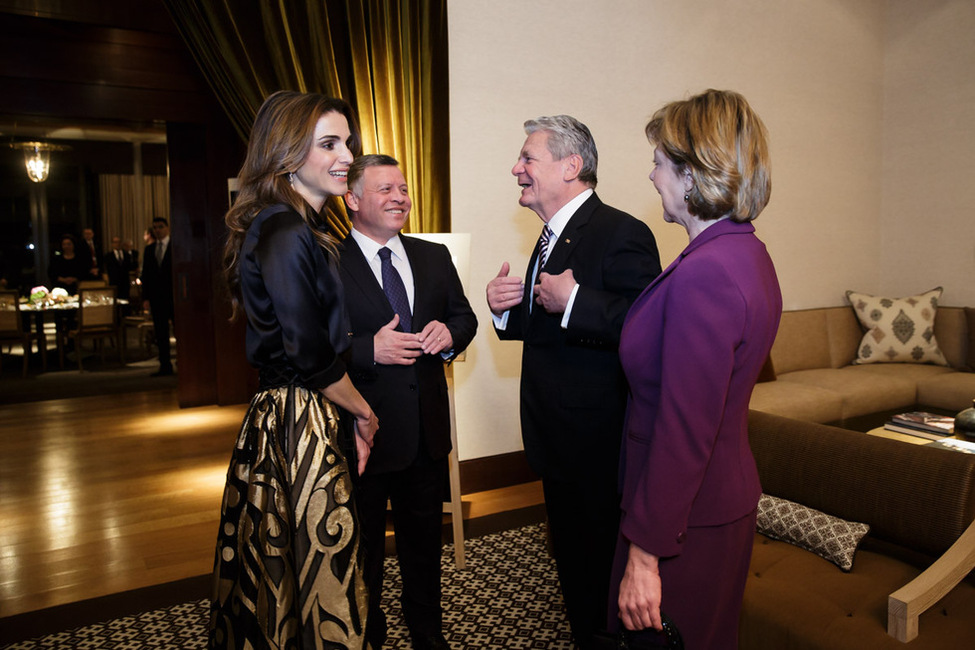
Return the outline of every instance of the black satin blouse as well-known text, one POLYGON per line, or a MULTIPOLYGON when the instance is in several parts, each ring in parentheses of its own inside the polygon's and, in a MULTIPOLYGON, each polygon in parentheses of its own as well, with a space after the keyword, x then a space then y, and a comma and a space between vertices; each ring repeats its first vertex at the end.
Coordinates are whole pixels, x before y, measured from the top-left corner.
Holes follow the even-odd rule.
POLYGON ((337 262, 320 247, 311 230, 291 207, 272 214, 273 207, 261 211, 248 228, 241 254, 240 280, 244 307, 247 317, 246 348, 248 361, 257 368, 287 367, 293 370, 302 384, 311 389, 323 388, 340 379, 347 370, 341 355, 350 347, 349 324, 337 262))

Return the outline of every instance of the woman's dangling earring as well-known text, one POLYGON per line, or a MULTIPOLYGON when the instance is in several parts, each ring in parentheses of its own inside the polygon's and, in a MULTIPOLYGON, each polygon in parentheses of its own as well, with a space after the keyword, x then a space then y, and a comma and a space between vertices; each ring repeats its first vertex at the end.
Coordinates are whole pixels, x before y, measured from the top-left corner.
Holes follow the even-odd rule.
POLYGON ((292 188, 294 186, 295 174, 294 172, 288 172, 287 174, 287 178, 288 182, 292 185, 292 188))

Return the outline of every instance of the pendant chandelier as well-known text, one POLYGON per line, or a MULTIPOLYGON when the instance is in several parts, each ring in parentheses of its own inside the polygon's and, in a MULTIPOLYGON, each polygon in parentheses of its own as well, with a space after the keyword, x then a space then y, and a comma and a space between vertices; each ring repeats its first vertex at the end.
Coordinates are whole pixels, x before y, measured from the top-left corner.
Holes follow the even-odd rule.
POLYGON ((20 142, 11 143, 11 147, 23 151, 27 173, 30 180, 36 183, 44 182, 48 178, 50 170, 50 152, 55 151, 62 151, 71 148, 67 146, 36 141, 20 142))

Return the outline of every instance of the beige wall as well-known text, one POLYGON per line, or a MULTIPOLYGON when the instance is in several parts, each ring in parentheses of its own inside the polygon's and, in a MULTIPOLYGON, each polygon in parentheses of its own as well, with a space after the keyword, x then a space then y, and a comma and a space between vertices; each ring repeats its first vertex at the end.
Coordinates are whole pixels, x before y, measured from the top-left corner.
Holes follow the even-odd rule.
POLYGON ((975 3, 970 0, 936 0, 928 2, 893 0, 888 3, 885 41, 882 223, 878 238, 881 243, 881 292, 911 295, 940 285, 944 287, 943 304, 975 306, 975 148, 975 3))
MULTIPOLYGON (((506 259, 521 276, 541 225, 535 214, 516 205, 519 191, 510 171, 524 138, 523 120, 545 114, 570 113, 590 126, 600 151, 598 192, 603 200, 648 222, 657 237, 664 265, 672 261, 687 243, 682 228, 662 222, 659 199, 647 179, 651 151, 641 131, 650 114, 663 103, 712 87, 742 91, 766 122, 772 138, 773 200, 756 224, 777 266, 787 309, 841 304, 844 290, 910 292, 943 283, 949 302, 975 304, 970 288, 973 257, 971 231, 946 195, 936 226, 969 233, 956 255, 938 267, 917 263, 917 273, 901 272, 913 243, 921 185, 946 194, 967 178, 941 179, 935 162, 907 160, 885 166, 885 153, 909 145, 925 150, 929 129, 920 134, 914 121, 927 104, 941 105, 951 87, 938 82, 939 98, 920 93, 946 47, 966 47, 965 55, 937 75, 967 76, 963 93, 972 98, 971 1, 935 2, 937 20, 918 24, 914 3, 904 0, 739 1, 587 0, 453 0, 448 4, 450 40, 452 229, 472 233, 471 298, 482 327, 466 361, 457 368, 460 453, 462 460, 521 449, 518 415, 519 344, 496 340, 484 298, 484 286, 506 259), (884 196, 900 192, 914 198, 893 211, 884 196), (891 138, 891 123, 898 129, 910 120, 912 139, 891 138), (902 59, 914 64, 901 73, 902 59), (894 254, 886 248, 900 241, 894 254)), ((972 110, 967 106, 942 112, 957 123, 972 110)), ((926 241, 936 241, 948 233, 932 232, 926 241)), ((971 145, 971 118, 964 125, 971 145)))

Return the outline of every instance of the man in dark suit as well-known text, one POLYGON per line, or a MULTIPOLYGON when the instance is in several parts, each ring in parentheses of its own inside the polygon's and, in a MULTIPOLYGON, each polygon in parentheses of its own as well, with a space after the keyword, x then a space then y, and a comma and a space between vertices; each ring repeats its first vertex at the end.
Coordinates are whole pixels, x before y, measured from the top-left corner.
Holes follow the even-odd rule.
POLYGON ((127 239, 122 241, 122 248, 128 261, 130 269, 135 270, 139 269, 138 257, 139 257, 138 251, 134 249, 134 245, 132 239, 127 239))
POLYGON ((415 649, 448 648, 442 629, 440 570, 442 517, 451 441, 448 399, 444 365, 467 348, 478 325, 446 246, 400 235, 412 207, 405 179, 396 160, 388 156, 368 155, 356 159, 349 169, 346 202, 352 215, 353 230, 341 249, 341 272, 351 324, 351 362, 347 365, 352 381, 373 408, 382 423, 365 470, 355 490, 365 547, 365 581, 371 593, 366 636, 373 648, 381 648, 387 634, 386 618, 380 607, 382 584, 387 499, 391 506, 397 553, 403 580, 402 607, 415 649))
POLYGON ((167 220, 156 216, 152 227, 155 238, 155 242, 145 248, 141 278, 144 309, 149 309, 152 315, 155 339, 159 352, 159 369, 153 376, 173 375, 170 348, 169 321, 174 317, 174 307, 170 231, 167 220))
POLYGON ((129 300, 130 294, 130 283, 129 272, 135 268, 131 266, 130 258, 122 248, 120 236, 113 236, 111 242, 112 249, 106 253, 104 265, 109 284, 117 288, 117 295, 119 299, 129 300))
POLYGON ((90 228, 85 228, 82 232, 82 240, 78 246, 76 252, 77 255, 84 259, 88 270, 88 275, 84 278, 79 278, 79 280, 96 280, 100 279, 102 260, 102 256, 94 240, 94 231, 90 228))
POLYGON ((526 454, 532 469, 542 477, 550 538, 572 632, 580 648, 591 648, 595 631, 605 627, 610 576, 619 520, 618 463, 627 391, 618 356, 618 344, 623 321, 630 304, 661 271, 654 236, 642 221, 602 203, 595 194, 597 158, 596 146, 587 127, 570 116, 559 115, 525 122, 527 138, 512 172, 522 189, 519 205, 532 209, 545 223, 524 278, 509 276, 510 265, 504 262, 498 275, 487 285, 487 298, 500 339, 523 341, 521 388, 521 425, 526 454))

